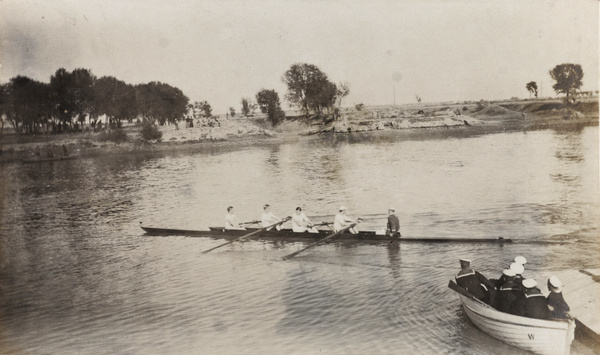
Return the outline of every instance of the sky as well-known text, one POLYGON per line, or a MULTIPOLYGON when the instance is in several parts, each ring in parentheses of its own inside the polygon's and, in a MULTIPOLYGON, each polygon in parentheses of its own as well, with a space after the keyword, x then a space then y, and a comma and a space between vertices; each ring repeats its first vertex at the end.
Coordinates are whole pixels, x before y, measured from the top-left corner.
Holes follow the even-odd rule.
POLYGON ((581 64, 584 74, 582 90, 598 90, 599 2, 594 0, 502 0, 435 1, 431 0, 315 1, 311 0, 215 1, 102 0, 40 1, 2 0, 0 4, 0 82, 4 83, 16 75, 23 75, 47 83, 58 68, 87 68, 97 77, 112 76, 131 84, 159 81, 179 88, 193 101, 209 101, 215 113, 223 113, 233 105, 239 112, 241 97, 253 98, 260 89, 275 89, 283 101, 286 87, 280 78, 295 63, 315 64, 334 82, 348 82, 351 92, 342 105, 374 105, 416 103, 416 94, 426 102, 508 99, 512 97, 527 98, 526 83, 535 81, 544 97, 557 95, 551 88, 553 82, 548 73, 554 66, 564 63, 581 64))

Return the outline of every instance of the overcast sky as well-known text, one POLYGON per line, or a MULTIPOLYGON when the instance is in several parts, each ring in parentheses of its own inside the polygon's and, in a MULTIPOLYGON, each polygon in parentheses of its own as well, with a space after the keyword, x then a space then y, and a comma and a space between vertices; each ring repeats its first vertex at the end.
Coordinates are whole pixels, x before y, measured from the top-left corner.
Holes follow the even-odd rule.
POLYGON ((548 71, 560 63, 580 63, 584 69, 583 90, 598 90, 598 65, 599 9, 597 0, 457 1, 190 1, 117 1, 113 0, 87 1, 38 1, 4 0, 0 2, 1 33, 0 81, 5 82, 19 73, 47 83, 57 69, 88 68, 97 76, 111 75, 131 84, 159 81, 178 87, 192 100, 207 100, 218 114, 232 105, 239 111, 241 97, 253 97, 261 88, 277 90, 282 100, 286 88, 280 77, 294 63, 314 63, 334 82, 347 81, 352 91, 344 104, 393 104, 395 87, 396 103, 416 103, 416 93, 428 102, 528 97, 526 82, 536 81, 544 96, 554 95, 548 71))

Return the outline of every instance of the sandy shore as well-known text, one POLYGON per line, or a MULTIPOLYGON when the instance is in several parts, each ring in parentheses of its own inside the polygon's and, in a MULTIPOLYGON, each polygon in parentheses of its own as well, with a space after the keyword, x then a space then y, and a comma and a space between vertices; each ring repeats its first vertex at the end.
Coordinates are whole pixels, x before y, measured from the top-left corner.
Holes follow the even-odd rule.
POLYGON ((309 124, 302 118, 288 120, 271 130, 264 117, 221 119, 221 127, 187 127, 183 124, 159 127, 163 135, 160 141, 143 142, 139 135, 140 127, 133 125, 123 128, 129 138, 127 142, 115 143, 105 139, 107 134, 95 132, 68 133, 57 135, 18 135, 8 128, 0 137, 0 162, 8 163, 33 158, 38 151, 42 159, 46 157, 49 149, 57 156, 62 156, 64 144, 71 155, 86 156, 96 156, 105 154, 146 153, 180 150, 193 152, 226 147, 233 149, 251 145, 279 143, 308 136, 352 135, 358 137, 375 135, 408 137, 418 135, 420 139, 447 137, 468 133, 481 134, 516 130, 563 129, 598 125, 598 97, 580 103, 571 110, 565 109, 560 100, 514 101, 492 103, 428 104, 393 106, 373 106, 360 108, 342 108, 339 120, 329 123, 309 124))

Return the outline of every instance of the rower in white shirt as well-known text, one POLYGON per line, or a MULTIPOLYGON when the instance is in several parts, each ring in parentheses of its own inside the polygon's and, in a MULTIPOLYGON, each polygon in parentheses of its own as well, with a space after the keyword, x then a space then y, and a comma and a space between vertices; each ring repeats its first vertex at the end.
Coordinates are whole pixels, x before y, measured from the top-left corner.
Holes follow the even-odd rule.
POLYGON ((247 229, 242 226, 242 225, 238 220, 236 215, 235 215, 233 206, 228 206, 227 208, 227 212, 228 212, 225 218, 225 229, 228 230, 243 230, 247 229))
POLYGON ((319 231, 315 228, 310 220, 302 211, 302 207, 297 207, 294 214, 292 216, 292 228, 293 232, 304 233, 302 232, 319 233, 319 231))
MULTIPOLYGON (((333 231, 337 232, 345 228, 354 223, 358 223, 360 220, 360 218, 356 221, 347 216, 346 215, 346 206, 341 206, 337 215, 336 215, 334 220, 333 231)), ((348 230, 354 234, 358 234, 358 230, 356 226, 353 227, 348 230)))
MULTIPOLYGON (((263 212, 261 217, 261 221, 262 225, 263 228, 281 221, 281 219, 272 212, 270 210, 270 205, 266 203, 263 207, 263 212)), ((282 229, 281 228, 281 224, 280 224, 275 227, 278 230, 282 229)), ((272 227, 268 229, 266 230, 271 230, 272 228, 272 227)))

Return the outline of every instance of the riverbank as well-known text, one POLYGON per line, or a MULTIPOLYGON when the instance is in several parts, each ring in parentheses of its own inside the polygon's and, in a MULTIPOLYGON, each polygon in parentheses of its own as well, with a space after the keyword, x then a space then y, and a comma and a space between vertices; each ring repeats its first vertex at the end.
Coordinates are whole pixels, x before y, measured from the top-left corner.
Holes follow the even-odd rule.
POLYGON ((162 137, 159 141, 144 142, 139 135, 140 127, 136 125, 125 126, 122 131, 126 134, 126 141, 118 141, 108 132, 84 132, 33 136, 21 135, 5 130, 0 137, 0 162, 11 162, 35 158, 45 159, 49 155, 62 156, 65 148, 70 155, 85 156, 95 156, 107 154, 158 152, 180 150, 192 152, 215 148, 230 147, 234 149, 245 146, 283 142, 309 135, 327 136, 351 135, 357 139, 369 137, 393 138, 415 136, 421 139, 433 138, 437 139, 473 133, 478 134, 523 130, 564 129, 598 125, 598 97, 584 99, 567 110, 561 100, 530 100, 444 104, 416 104, 396 106, 375 106, 342 108, 339 119, 333 122, 317 122, 307 123, 304 118, 291 118, 271 130, 264 116, 220 120, 221 125, 216 127, 201 126, 187 127, 183 124, 159 127, 162 137))

